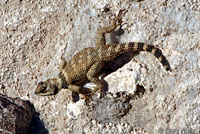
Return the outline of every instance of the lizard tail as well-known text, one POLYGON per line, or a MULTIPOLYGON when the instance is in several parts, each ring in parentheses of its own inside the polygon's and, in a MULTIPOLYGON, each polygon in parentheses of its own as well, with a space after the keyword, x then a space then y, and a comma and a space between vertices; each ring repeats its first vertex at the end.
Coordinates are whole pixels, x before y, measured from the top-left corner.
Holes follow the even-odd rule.
POLYGON ((134 50, 135 51, 146 51, 151 53, 160 61, 163 66, 167 71, 171 71, 170 65, 166 58, 165 57, 162 53, 162 51, 154 46, 139 42, 131 42, 127 43, 117 44, 109 45, 105 45, 107 46, 102 49, 105 49, 101 51, 102 53, 101 57, 102 57, 104 61, 107 61, 116 57, 125 52, 134 50))

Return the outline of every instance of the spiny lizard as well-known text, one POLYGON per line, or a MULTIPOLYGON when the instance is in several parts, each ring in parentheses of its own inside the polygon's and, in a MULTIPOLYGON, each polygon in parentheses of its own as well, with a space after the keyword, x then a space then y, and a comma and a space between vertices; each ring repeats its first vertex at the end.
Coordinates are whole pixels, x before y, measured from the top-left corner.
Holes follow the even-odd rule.
POLYGON ((170 66, 167 60, 163 55, 160 49, 156 48, 155 46, 146 44, 141 42, 133 42, 118 44, 114 44, 106 45, 105 34, 113 31, 119 26, 121 26, 122 22, 121 17, 124 10, 120 10, 118 15, 114 18, 112 23, 110 26, 99 29, 97 33, 96 40, 96 47, 89 47, 84 49, 75 55, 68 63, 63 59, 62 58, 62 62, 59 67, 60 72, 58 76, 56 78, 48 79, 45 81, 39 82, 37 87, 35 91, 35 94, 44 96, 47 95, 51 95, 56 94, 59 90, 63 88, 67 88, 73 92, 79 93, 83 94, 84 90, 84 88, 80 86, 81 82, 86 79, 95 84, 96 84, 96 86, 94 90, 89 94, 91 95, 97 91, 100 90, 102 94, 102 89, 104 85, 103 81, 99 79, 99 73, 101 70, 105 62, 109 61, 123 53, 134 50, 135 51, 146 51, 151 53, 160 61, 164 68, 168 71, 170 70, 170 66))

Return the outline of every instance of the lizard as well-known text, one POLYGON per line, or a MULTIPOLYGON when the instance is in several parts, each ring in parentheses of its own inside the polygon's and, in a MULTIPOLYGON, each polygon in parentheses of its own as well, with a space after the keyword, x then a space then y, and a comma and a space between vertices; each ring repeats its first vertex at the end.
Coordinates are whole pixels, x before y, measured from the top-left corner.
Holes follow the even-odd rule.
POLYGON ((103 80, 99 79, 99 74, 105 62, 108 62, 123 53, 131 51, 145 51, 151 53, 158 59, 165 69, 167 71, 171 71, 170 65, 168 61, 162 53, 160 49, 152 45, 140 42, 132 42, 117 44, 110 44, 106 45, 105 34, 110 33, 116 29, 119 25, 121 28, 122 20, 122 14, 125 10, 120 10, 117 16, 116 15, 112 21, 112 24, 106 27, 98 28, 96 36, 96 47, 91 47, 85 48, 76 54, 72 59, 67 62, 64 58, 61 57, 61 63, 59 66, 59 70, 60 72, 56 78, 51 78, 44 81, 39 82, 36 88, 35 93, 37 95, 45 96, 57 94, 57 92, 63 88, 66 88, 72 91, 72 93, 79 93, 85 96, 89 94, 84 95, 85 89, 78 84, 86 79, 95 84, 96 84, 95 90, 90 91, 89 96, 93 95, 96 91, 100 90, 100 95, 101 97, 103 87, 104 89, 104 84, 103 80))

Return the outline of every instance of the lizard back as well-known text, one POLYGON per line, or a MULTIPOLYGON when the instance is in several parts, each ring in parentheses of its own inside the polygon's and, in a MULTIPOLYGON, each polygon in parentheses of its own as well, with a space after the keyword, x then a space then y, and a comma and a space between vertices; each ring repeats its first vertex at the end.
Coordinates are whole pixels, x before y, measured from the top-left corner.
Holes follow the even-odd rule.
POLYGON ((67 75, 64 76, 67 76, 68 81, 78 81, 84 78, 85 76, 85 75, 91 66, 95 61, 97 57, 96 52, 96 48, 90 47, 86 48, 85 48, 81 51, 74 55, 74 57, 66 64, 67 65, 63 68, 62 73, 67 75))

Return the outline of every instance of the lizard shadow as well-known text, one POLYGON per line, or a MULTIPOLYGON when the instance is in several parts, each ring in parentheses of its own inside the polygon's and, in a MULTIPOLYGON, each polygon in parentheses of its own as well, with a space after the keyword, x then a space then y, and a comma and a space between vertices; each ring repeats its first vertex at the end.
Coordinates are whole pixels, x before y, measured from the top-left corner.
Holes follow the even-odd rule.
MULTIPOLYGON (((134 56, 139 54, 139 52, 137 51, 128 51, 130 52, 126 52, 109 61, 110 62, 105 62, 103 67, 99 73, 99 77, 100 76, 102 77, 100 78, 103 82, 104 83, 104 87, 102 91, 102 97, 105 96, 109 89, 108 88, 108 84, 104 79, 105 77, 120 68, 124 65, 128 63, 134 56), (102 74, 104 75, 101 75, 102 74)), ((112 32, 111 31, 110 37, 111 43, 114 44, 119 44, 119 36, 123 35, 124 34, 124 30, 120 28, 116 30, 112 32)), ((79 94, 75 92, 72 92, 72 98, 73 102, 77 102, 80 98, 79 99, 79 94)), ((92 92, 92 90, 84 87, 84 92, 83 92, 80 94, 86 95, 92 92)), ((84 84, 90 81, 87 80, 83 81, 83 82, 81 86, 83 87, 84 84)))
MULTIPOLYGON (((130 52, 126 52, 116 57, 108 62, 105 62, 103 67, 101 71, 100 70, 100 74, 105 74, 104 77, 105 77, 120 68, 124 65, 131 61, 134 56, 139 54, 139 52, 137 51, 128 51, 130 52)), ((120 28, 116 30, 112 32, 111 32, 110 36, 111 44, 120 44, 120 40, 119 42, 120 36, 122 36, 124 34, 124 30, 120 28)), ((106 86, 103 91, 103 95, 104 94, 108 91, 108 83, 105 81, 106 86)))

